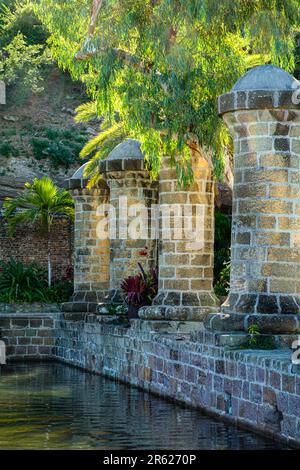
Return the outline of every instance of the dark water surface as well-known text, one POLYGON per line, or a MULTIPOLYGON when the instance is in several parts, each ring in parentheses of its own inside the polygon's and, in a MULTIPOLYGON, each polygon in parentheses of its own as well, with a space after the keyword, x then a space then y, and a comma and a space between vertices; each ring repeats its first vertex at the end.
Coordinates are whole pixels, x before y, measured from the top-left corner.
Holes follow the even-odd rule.
POLYGON ((281 448, 276 443, 251 433, 225 424, 218 420, 203 416, 200 412, 167 402, 161 399, 125 385, 60 364, 49 363, 45 364, 19 364, 2 368, 0 379, 0 449, 95 449, 102 450, 173 449, 178 450, 201 449, 270 449, 281 448))

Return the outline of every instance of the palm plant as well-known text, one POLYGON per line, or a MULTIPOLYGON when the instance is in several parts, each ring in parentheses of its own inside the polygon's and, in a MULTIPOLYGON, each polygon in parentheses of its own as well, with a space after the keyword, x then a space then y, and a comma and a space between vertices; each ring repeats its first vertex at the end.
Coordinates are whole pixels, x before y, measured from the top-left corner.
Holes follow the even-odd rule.
POLYGON ((114 147, 121 143, 129 134, 125 128, 123 122, 117 119, 115 123, 99 117, 95 100, 81 105, 76 110, 77 114, 74 120, 79 123, 86 123, 96 119, 96 120, 101 121, 100 128, 100 132, 88 142, 86 144, 80 152, 80 157, 83 159, 90 159, 85 167, 85 172, 84 176, 89 179, 88 188, 90 188, 97 184, 101 177, 99 170, 99 162, 107 157, 114 147))
POLYGON ((38 225, 41 230, 47 237, 48 250, 47 254, 48 258, 48 285, 51 286, 52 273, 51 252, 51 230, 53 223, 54 217, 61 215, 65 216, 72 220, 74 219, 74 202, 68 191, 58 188, 52 180, 45 176, 40 179, 35 178, 32 183, 26 183, 23 191, 14 198, 6 198, 4 202, 4 216, 8 222, 9 230, 12 235, 15 231, 17 225, 24 223, 30 223, 34 225, 38 225))

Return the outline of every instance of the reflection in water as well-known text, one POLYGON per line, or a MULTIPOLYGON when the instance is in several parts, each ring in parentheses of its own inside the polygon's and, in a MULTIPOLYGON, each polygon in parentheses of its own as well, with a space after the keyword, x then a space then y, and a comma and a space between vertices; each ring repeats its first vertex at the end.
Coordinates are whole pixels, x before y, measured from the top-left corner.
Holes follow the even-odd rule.
POLYGON ((184 408, 138 390, 61 364, 47 363, 49 364, 31 364, 7 366, 1 370, 0 385, 0 449, 155 449, 174 449, 178 450, 199 449, 273 449, 278 446, 271 441, 205 416, 195 410, 184 408))

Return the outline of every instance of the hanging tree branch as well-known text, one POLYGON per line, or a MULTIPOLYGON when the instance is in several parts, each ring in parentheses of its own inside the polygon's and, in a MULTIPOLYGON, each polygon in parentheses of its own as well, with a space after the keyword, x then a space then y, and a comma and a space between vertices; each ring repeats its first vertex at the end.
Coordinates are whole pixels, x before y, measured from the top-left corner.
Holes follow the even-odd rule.
MULTIPOLYGON (((75 60, 84 60, 94 56, 98 53, 106 53, 108 49, 105 47, 97 47, 92 43, 92 39, 95 33, 97 19, 103 4, 103 0, 93 0, 93 4, 91 16, 88 28, 88 34, 82 48, 75 56, 75 60)), ((117 58, 121 59, 125 65, 131 65, 146 74, 151 73, 153 69, 145 64, 145 62, 129 52, 119 48, 112 48, 111 50, 117 58)), ((190 150, 193 155, 197 154, 203 158, 209 160, 200 147, 198 138, 193 134, 187 132, 186 139, 186 144, 190 149, 190 150)), ((168 31, 168 50, 174 44, 177 34, 177 30, 171 25, 168 31)), ((165 93, 168 93, 168 85, 161 80, 160 82, 161 86, 165 93)), ((152 0, 151 4, 153 8, 158 4, 160 0, 152 0)), ((158 70, 154 73, 160 78, 161 74, 158 70)), ((151 127, 155 127, 152 121, 151 123, 151 127)))

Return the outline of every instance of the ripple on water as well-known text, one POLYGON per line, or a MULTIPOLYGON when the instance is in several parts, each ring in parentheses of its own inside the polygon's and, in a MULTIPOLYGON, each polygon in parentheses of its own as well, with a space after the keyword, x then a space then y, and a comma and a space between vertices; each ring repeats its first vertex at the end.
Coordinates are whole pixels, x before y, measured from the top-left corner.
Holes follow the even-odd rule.
POLYGON ((5 367, 1 372, 0 381, 0 449, 95 449, 99 450, 173 449, 180 450, 211 449, 274 449, 280 447, 275 443, 247 431, 241 430, 217 420, 203 415, 196 410, 185 408, 136 389, 62 364, 46 363, 48 364, 19 364, 5 367))

